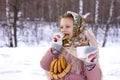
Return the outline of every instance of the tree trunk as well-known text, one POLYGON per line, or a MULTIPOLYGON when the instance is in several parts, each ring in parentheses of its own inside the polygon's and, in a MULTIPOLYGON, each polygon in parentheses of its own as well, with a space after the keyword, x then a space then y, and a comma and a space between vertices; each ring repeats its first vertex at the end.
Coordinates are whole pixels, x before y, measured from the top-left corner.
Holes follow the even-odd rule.
POLYGON ((99 10, 99 0, 96 0, 96 4, 95 11, 95 26, 94 33, 97 39, 97 33, 99 24, 98 23, 99 10))
POLYGON ((51 0, 49 0, 48 6, 49 14, 49 18, 50 28, 51 30, 51 24, 52 16, 52 12, 53 10, 52 9, 51 0))
POLYGON ((59 18, 60 12, 60 4, 59 0, 56 0, 57 2, 56 1, 57 5, 56 3, 57 7, 57 14, 59 18))
POLYGON ((108 34, 107 34, 109 30, 109 24, 106 24, 106 28, 103 41, 102 47, 105 47, 107 40, 107 38, 108 34))
POLYGON ((44 4, 45 4, 44 0, 42 0, 41 4, 42 2, 42 8, 41 12, 42 16, 41 17, 41 21, 44 21, 44 4))
POLYGON ((108 33, 109 29, 109 25, 111 21, 113 13, 114 1, 115 0, 112 0, 110 7, 109 13, 109 17, 107 21, 106 28, 103 41, 102 47, 105 47, 107 40, 108 33))
MULTIPOLYGON (((38 25, 39 23, 36 19, 35 24, 35 30, 34 28, 35 32, 35 35, 37 44, 39 44, 39 40, 38 33, 38 25)), ((42 35, 42 34, 41 33, 41 35, 42 35)))
POLYGON ((13 10, 14 16, 12 17, 13 21, 13 31, 14 37, 13 35, 14 39, 14 47, 17 47, 17 24, 18 16, 19 6, 20 6, 18 1, 16 0, 12 2, 11 3, 11 7, 13 10))
POLYGON ((10 11, 9 0, 6 0, 6 17, 8 29, 8 33, 9 43, 9 47, 13 47, 12 36, 12 27, 10 21, 10 11))
POLYGON ((83 0, 79 0, 79 14, 82 15, 83 13, 83 0))
POLYGON ((18 10, 17 5, 18 7, 17 3, 17 1, 14 7, 14 21, 13 25, 14 31, 13 29, 14 33, 14 42, 16 48, 17 46, 17 27, 16 23, 18 18, 17 16, 18 14, 18 10))

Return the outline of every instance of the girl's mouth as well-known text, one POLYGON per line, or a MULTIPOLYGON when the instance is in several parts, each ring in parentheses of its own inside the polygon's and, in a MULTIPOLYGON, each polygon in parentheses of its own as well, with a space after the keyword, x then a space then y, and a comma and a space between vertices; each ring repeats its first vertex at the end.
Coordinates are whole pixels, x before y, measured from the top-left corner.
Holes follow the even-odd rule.
POLYGON ((69 38, 69 34, 65 34, 63 38, 63 40, 68 39, 69 38))

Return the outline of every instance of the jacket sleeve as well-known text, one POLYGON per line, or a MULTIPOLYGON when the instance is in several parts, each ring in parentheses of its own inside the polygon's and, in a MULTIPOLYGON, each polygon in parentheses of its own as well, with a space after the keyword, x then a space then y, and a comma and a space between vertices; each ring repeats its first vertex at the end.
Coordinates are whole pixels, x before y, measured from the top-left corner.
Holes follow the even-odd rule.
POLYGON ((49 71, 50 70, 49 66, 50 68, 50 64, 53 59, 53 58, 57 57, 57 55, 53 55, 52 52, 52 48, 48 49, 48 50, 42 58, 40 62, 40 66, 45 70, 49 71))
POLYGON ((86 70, 85 74, 86 73, 87 80, 102 80, 102 76, 101 71, 99 67, 99 66, 96 65, 95 68, 90 71, 86 70))
MULTIPOLYGON (((102 76, 102 73, 100 67, 99 60, 98 60, 96 66, 94 67, 95 68, 90 71, 86 70, 86 72, 87 80, 101 80, 102 76)), ((89 30, 85 30, 84 34, 85 34, 89 41, 91 46, 95 47, 98 51, 98 57, 99 59, 99 53, 97 41, 93 33, 89 30)))

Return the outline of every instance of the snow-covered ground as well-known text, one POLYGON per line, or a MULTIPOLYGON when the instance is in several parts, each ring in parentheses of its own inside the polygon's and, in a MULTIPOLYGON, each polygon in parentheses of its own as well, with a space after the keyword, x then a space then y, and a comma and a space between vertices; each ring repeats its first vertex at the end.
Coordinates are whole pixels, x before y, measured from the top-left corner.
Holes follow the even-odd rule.
MULTIPOLYGON (((3 28, 0 29, 0 80, 47 80, 45 73, 45 72, 40 66, 40 61, 42 57, 46 51, 49 47, 48 45, 49 45, 53 34, 57 31, 57 24, 55 24, 50 27, 49 26, 51 25, 45 24, 39 24, 37 25, 38 29, 38 31, 37 33, 34 31, 36 26, 29 23, 30 24, 26 24, 26 22, 24 26, 29 26, 20 30, 19 28, 18 31, 18 47, 16 48, 9 48, 8 45, 9 41, 6 35, 7 35, 7 33, 5 29, 3 28), (36 34, 39 37, 35 37, 36 34), (41 39, 42 37, 42 41, 41 39)), ((112 34, 115 32, 114 29, 111 29, 107 40, 106 47, 103 48, 99 47, 100 53, 100 61, 101 67, 103 74, 103 80, 120 80, 120 59, 119 55, 120 51, 120 38, 119 40, 120 35, 119 35, 115 37, 112 34)), ((99 30, 98 40, 97 40, 99 44, 98 44, 100 47, 103 42, 103 30, 99 29, 98 32, 99 30)), ((120 28, 119 31, 117 32, 120 32, 120 28)))
POLYGON ((24 47, 25 48, 1 48, 0 51, 0 80, 47 80, 45 76, 44 70, 41 68, 39 62, 40 64, 40 60, 44 53, 46 49, 46 47, 42 47, 36 48, 37 47, 32 48, 28 48, 24 47))
MULTIPOLYGON (((0 80, 47 80, 47 78, 46 78, 44 70, 40 67, 40 64, 39 64, 42 57, 48 48, 48 45, 47 47, 43 47, 39 46, 40 47, 33 47, 29 48, 25 47, 13 48, 0 48, 0 80)), ((115 48, 113 47, 108 47, 104 48, 99 48, 100 52, 100 60, 101 68, 103 72, 103 80, 120 80, 120 59, 119 55, 120 51, 120 47, 115 48)))

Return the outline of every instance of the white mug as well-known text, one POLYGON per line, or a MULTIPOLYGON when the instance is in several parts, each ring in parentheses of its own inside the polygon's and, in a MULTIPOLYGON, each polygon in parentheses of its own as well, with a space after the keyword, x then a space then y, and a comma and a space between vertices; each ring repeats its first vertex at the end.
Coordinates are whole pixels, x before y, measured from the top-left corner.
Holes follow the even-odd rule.
POLYGON ((86 58, 89 63, 90 59, 89 61, 90 57, 91 55, 91 58, 96 56, 97 55, 97 51, 96 48, 89 46, 79 46, 81 47, 77 47, 77 58, 83 60, 83 62, 86 58), (88 57, 89 57, 89 58, 88 59, 88 57))
POLYGON ((86 58, 86 49, 90 46, 80 46, 82 47, 77 47, 77 55, 79 59, 86 58))

